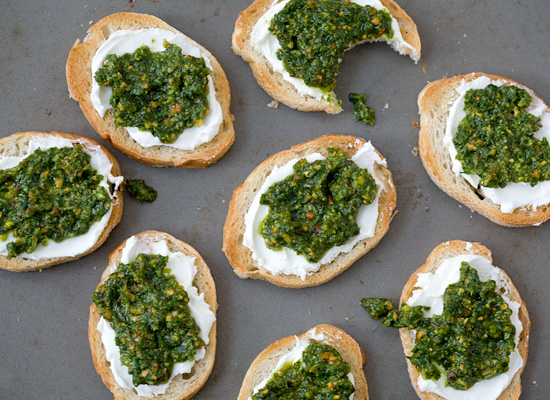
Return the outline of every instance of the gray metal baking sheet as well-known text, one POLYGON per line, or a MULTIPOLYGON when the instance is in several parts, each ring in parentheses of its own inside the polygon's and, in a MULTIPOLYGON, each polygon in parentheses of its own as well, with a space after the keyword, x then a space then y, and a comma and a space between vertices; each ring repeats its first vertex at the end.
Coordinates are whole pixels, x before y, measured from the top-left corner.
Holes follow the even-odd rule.
POLYGON ((549 350, 550 312, 548 308, 550 223, 528 228, 504 228, 494 224, 448 197, 432 183, 414 152, 418 135, 417 95, 428 81, 478 70, 510 77, 535 90, 541 97, 550 100, 549 48, 550 8, 546 0, 399 1, 418 26, 422 42, 422 57, 418 65, 383 44, 363 45, 345 55, 336 89, 345 110, 339 115, 300 112, 283 106, 268 108, 271 98, 257 85, 247 64, 230 50, 232 29, 239 12, 248 6, 251 0, 118 0, 58 1, 2 0, 0 10, 0 135, 6 136, 19 131, 60 131, 84 135, 104 143, 85 119, 76 102, 69 98, 65 77, 65 61, 75 39, 83 39, 90 24, 111 13, 122 11, 149 13, 159 17, 209 49, 223 66, 231 87, 236 139, 232 148, 219 162, 205 169, 154 168, 143 165, 112 149, 125 176, 143 178, 158 190, 158 199, 152 204, 141 204, 126 195, 122 220, 101 248, 80 260, 33 273, 0 272, 0 399, 78 399, 105 400, 113 398, 93 368, 87 337, 88 311, 92 294, 107 263, 107 255, 127 237, 147 229, 163 230, 193 245, 207 261, 216 282, 218 298, 218 347, 213 373, 195 399, 235 399, 248 366, 262 349, 281 337, 302 333, 319 323, 331 323, 350 333, 363 348, 368 359, 364 367, 371 399, 416 399, 410 383, 397 331, 383 328, 358 305, 363 296, 386 296, 397 301, 408 276, 423 263, 432 249, 443 240, 460 239, 481 242, 493 251, 495 263, 508 272, 526 302, 532 322, 528 362, 522 378, 523 399, 547 399, 550 392, 550 363, 549 350), (266 282, 238 279, 222 252, 222 229, 232 192, 260 162, 274 153, 329 132, 351 134, 370 140, 386 158, 398 191, 397 214, 382 242, 344 273, 320 287, 299 290, 281 289, 266 282), (376 111, 377 125, 372 128, 354 120, 347 93, 363 91, 376 111))

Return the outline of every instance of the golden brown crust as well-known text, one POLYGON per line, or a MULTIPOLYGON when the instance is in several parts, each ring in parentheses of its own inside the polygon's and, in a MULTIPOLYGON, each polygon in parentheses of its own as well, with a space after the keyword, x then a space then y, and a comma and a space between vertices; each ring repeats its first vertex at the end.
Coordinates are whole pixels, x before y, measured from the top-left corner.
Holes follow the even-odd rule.
POLYGON ((471 81, 482 76, 486 76, 493 80, 501 80, 529 91, 532 96, 539 97, 535 93, 523 85, 513 80, 501 76, 481 73, 471 73, 467 75, 460 75, 450 78, 444 78, 430 83, 419 93, 418 102, 420 115, 419 152, 424 167, 435 184, 447 194, 463 204, 501 226, 515 227, 530 226, 541 223, 550 218, 550 204, 541 206, 535 210, 518 208, 512 213, 502 213, 500 206, 485 198, 462 177, 455 175, 452 169, 451 157, 447 149, 443 144, 447 120, 452 103, 459 97, 455 89, 461 84, 462 80, 471 81))
MULTIPOLYGON (((112 230, 120 221, 122 216, 123 202, 122 190, 120 188, 113 193, 114 197, 112 201, 112 210, 110 218, 107 225, 94 245, 88 250, 82 253, 72 257, 59 257, 40 260, 34 260, 18 256, 10 259, 6 256, 0 255, 0 269, 4 269, 17 272, 32 271, 50 267, 59 264, 75 260, 93 252, 103 244, 112 230)), ((54 131, 50 133, 30 131, 28 132, 20 132, 0 139, 0 156, 4 157, 9 156, 19 156, 27 151, 29 142, 31 138, 40 136, 53 137, 61 137, 81 144, 84 149, 93 147, 98 148, 107 156, 112 164, 111 173, 114 176, 121 176, 119 164, 112 154, 104 147, 95 141, 82 136, 54 131)))
MULTIPOLYGON (((483 256, 492 262, 491 253, 489 249, 478 243, 471 243, 458 240, 454 240, 440 244, 430 254, 425 264, 415 271, 408 280, 401 295, 400 304, 408 300, 416 288, 415 284, 420 273, 434 272, 441 264, 446 259, 464 254, 473 254, 483 256)), ((520 303, 519 318, 523 326, 518 345, 519 352, 523 360, 523 365, 514 376, 510 384, 499 397, 498 400, 511 400, 519 398, 521 391, 521 382, 520 378, 525 366, 528 354, 528 343, 530 327, 530 319, 525 304, 510 278, 503 270, 500 270, 507 287, 511 300, 520 303)), ((426 400, 444 400, 444 398, 433 393, 421 392, 418 386, 418 377, 421 375, 407 358, 407 366, 411 382, 419 398, 426 400)), ((410 356, 414 347, 414 333, 407 329, 403 328, 399 330, 404 351, 406 356, 410 356)))
MULTIPOLYGON (((363 351, 354 339, 342 330, 334 326, 327 324, 322 324, 297 337, 303 340, 310 337, 313 330, 318 334, 322 333, 325 337, 327 342, 337 350, 346 362, 350 363, 351 371, 355 381, 354 385, 356 390, 354 394, 354 400, 368 400, 368 389, 366 379, 363 370, 363 366, 366 362, 366 358, 363 351)), ((238 400, 248 400, 253 394, 254 388, 270 375, 281 357, 291 351, 296 345, 296 336, 288 336, 273 343, 261 352, 252 363, 247 372, 244 379, 238 396, 238 400)))
MULTIPOLYGON (((317 100, 313 97, 299 94, 294 86, 284 80, 281 74, 274 71, 265 57, 254 49, 251 40, 252 31, 258 20, 275 4, 283 0, 255 0, 247 9, 239 13, 232 38, 232 50, 249 64, 255 78, 260 86, 274 99, 281 102, 289 107, 303 111, 324 111, 330 114, 340 113, 342 109, 336 101, 330 103, 325 100, 317 100)), ((381 1, 388 9, 394 18, 398 21, 403 38, 414 48, 418 56, 413 58, 416 62, 420 57, 421 48, 419 35, 415 24, 402 8, 394 0, 381 1)), ((401 54, 412 54, 409 48, 395 48, 401 54)))
POLYGON ((103 139, 111 143, 114 147, 138 161, 148 165, 161 167, 168 166, 195 168, 203 168, 216 162, 231 146, 234 140, 233 117, 230 113, 230 89, 225 73, 214 56, 203 47, 188 37, 186 39, 208 56, 213 69, 211 73, 217 98, 221 106, 223 114, 223 120, 219 131, 213 139, 192 150, 182 150, 167 146, 143 147, 133 140, 124 127, 115 128, 114 119, 111 111, 107 111, 103 119, 93 107, 90 96, 92 84, 91 62, 97 50, 108 38, 111 34, 119 30, 126 29, 133 30, 151 28, 160 28, 175 33, 181 33, 160 19, 150 15, 125 12, 108 15, 90 27, 87 36, 82 43, 77 39, 70 52, 66 66, 66 75, 70 96, 78 102, 86 118, 103 139))
POLYGON ((289 150, 282 151, 270 157, 258 166, 247 178, 243 184, 236 188, 229 206, 227 218, 224 226, 223 241, 223 250, 237 275, 242 278, 248 278, 266 280, 278 286, 293 288, 301 288, 319 285, 328 281, 347 269, 358 259, 376 246, 388 230, 390 221, 393 217, 396 203, 396 192, 393 183, 391 173, 386 167, 376 164, 374 172, 383 183, 384 187, 379 199, 379 213, 375 233, 372 238, 367 238, 357 243, 350 252, 341 254, 332 262, 321 266, 319 270, 308 276, 303 280, 295 275, 274 275, 261 266, 253 259, 250 249, 243 244, 243 237, 245 229, 245 215, 253 200, 256 192, 261 186, 274 167, 283 165, 292 159, 305 157, 309 154, 318 152, 326 156, 330 147, 338 147, 342 149, 347 157, 351 157, 366 141, 363 139, 347 135, 327 134, 316 139, 294 146, 289 150))
MULTIPOLYGON (((205 384, 213 368, 216 348, 216 322, 213 323, 209 336, 209 343, 206 347, 206 354, 204 358, 196 362, 191 373, 184 376, 180 375, 173 378, 165 394, 153 396, 155 400, 186 400, 192 398, 205 384)), ((149 230, 133 235, 138 238, 156 241, 165 240, 168 244, 169 250, 173 252, 179 251, 189 256, 195 257, 195 263, 197 267, 197 273, 192 285, 198 288, 199 294, 204 292, 204 299, 216 316, 217 302, 215 285, 208 267, 198 252, 190 245, 181 241, 166 233, 149 230)), ((95 368, 105 384, 114 395, 115 400, 135 400, 147 398, 136 394, 132 389, 125 389, 119 386, 113 375, 105 355, 105 349, 101 340, 101 333, 96 329, 101 316, 98 308, 93 302, 90 307, 90 312, 88 330, 88 336, 95 368)), ((103 273, 98 287, 107 279, 111 272, 111 268, 115 267, 119 263, 126 241, 123 241, 109 256, 109 263, 103 273)))

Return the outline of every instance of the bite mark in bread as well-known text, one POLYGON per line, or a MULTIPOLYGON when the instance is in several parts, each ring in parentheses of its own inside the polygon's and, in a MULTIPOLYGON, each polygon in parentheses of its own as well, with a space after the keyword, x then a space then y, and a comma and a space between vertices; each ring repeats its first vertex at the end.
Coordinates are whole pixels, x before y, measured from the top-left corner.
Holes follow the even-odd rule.
MULTIPOLYGON (((294 84, 284 78, 283 73, 277 71, 264 55, 254 47, 252 35, 254 28, 258 22, 272 6, 284 0, 256 0, 245 10, 239 14, 232 37, 232 48, 234 52, 248 62, 258 83, 272 98, 292 108, 304 111, 324 111, 331 114, 342 112, 339 102, 333 94, 329 94, 330 102, 326 96, 319 99, 312 95, 303 95, 294 84)), ((409 54, 416 62, 420 58, 421 44, 416 26, 412 20, 394 0, 380 0, 397 22, 401 33, 407 45, 400 44, 396 41, 391 43, 392 47, 401 54, 409 54)))

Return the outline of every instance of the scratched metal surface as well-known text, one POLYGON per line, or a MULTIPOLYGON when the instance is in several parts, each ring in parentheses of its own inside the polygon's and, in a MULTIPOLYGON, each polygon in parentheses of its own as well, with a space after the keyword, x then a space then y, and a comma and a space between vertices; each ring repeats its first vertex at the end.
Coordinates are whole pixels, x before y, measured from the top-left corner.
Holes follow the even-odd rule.
POLYGON ((402 0, 401 5, 417 23, 423 46, 422 59, 418 65, 382 44, 360 46, 345 56, 336 88, 346 110, 337 116, 299 112, 285 107, 267 108, 271 100, 255 82, 246 63, 230 51, 231 34, 238 12, 249 6, 249 0, 83 1, 53 1, 3 0, 0 15, 0 111, 2 136, 28 130, 73 132, 101 141, 81 113, 77 103, 69 98, 64 73, 65 60, 75 39, 83 39, 90 24, 119 10, 154 14, 205 46, 218 58, 228 77, 232 91, 232 112, 235 116, 236 144, 219 162, 203 170, 145 167, 113 149, 125 176, 143 178, 157 188, 159 196, 155 204, 140 204, 126 197, 122 222, 98 251, 80 260, 35 273, 12 273, 0 270, 0 399, 108 399, 113 398, 94 370, 87 341, 88 306, 110 251, 129 236, 146 229, 161 229, 193 245, 205 257, 216 282, 219 302, 217 358, 211 377, 195 399, 235 399, 248 365, 265 346, 282 337, 303 332, 320 323, 332 323, 347 331, 362 345, 367 357, 365 368, 371 399, 415 398, 396 331, 382 329, 377 322, 370 320, 358 303, 363 296, 385 296, 397 300, 409 275, 422 264, 434 246, 448 239, 479 241, 493 250, 495 262, 509 273, 527 304, 532 322, 529 359, 523 377, 523 399, 545 399, 550 391, 548 345, 544 335, 550 330, 550 318, 544 301, 550 280, 547 273, 549 223, 537 228, 511 229, 497 226, 446 196, 431 182, 414 153, 418 131, 411 123, 418 121, 416 97, 428 81, 477 70, 511 77, 535 90, 542 97, 550 100, 550 78, 547 72, 550 9, 545 1, 453 1, 437 2, 402 0), (397 186, 399 211, 383 241, 345 273, 321 287, 299 290, 281 289, 265 282, 237 279, 221 250, 223 224, 233 189, 267 156, 327 132, 346 133, 370 139, 387 160, 397 186), (351 91, 364 92, 377 113, 377 124, 372 129, 354 121, 346 96, 351 91))

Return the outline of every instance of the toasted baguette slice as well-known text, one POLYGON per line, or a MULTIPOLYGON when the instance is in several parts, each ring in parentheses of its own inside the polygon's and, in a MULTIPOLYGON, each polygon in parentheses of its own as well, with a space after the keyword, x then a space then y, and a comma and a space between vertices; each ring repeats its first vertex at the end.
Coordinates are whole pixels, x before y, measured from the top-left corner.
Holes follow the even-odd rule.
POLYGON ((322 265, 319 270, 307 276, 305 280, 296 275, 273 274, 261 266, 253 259, 251 250, 243 244, 243 237, 245 230, 245 216, 258 190, 274 167, 283 165, 293 159, 305 157, 309 154, 315 153, 328 154, 328 148, 335 147, 341 148, 349 159, 365 143, 363 139, 347 135, 327 134, 316 139, 293 146, 288 150, 280 152, 270 157, 258 166, 247 178, 243 184, 236 188, 229 206, 228 215, 224 226, 223 241, 223 250, 237 275, 241 278, 248 278, 266 280, 278 286, 290 288, 301 288, 319 285, 328 281, 344 271, 363 255, 376 246, 388 230, 396 204, 396 192, 393 182, 391 173, 386 167, 376 164, 375 171, 376 176, 383 182, 383 189, 380 195, 378 210, 378 217, 374 236, 358 242, 350 252, 338 255, 332 262, 322 265))
POLYGON ((461 176, 457 176, 452 170, 452 161, 448 150, 443 143, 449 111, 453 103, 459 96, 455 89, 460 86, 463 80, 472 81, 484 75, 494 81, 500 80, 529 91, 531 96, 536 97, 542 101, 535 93, 523 85, 513 80, 499 76, 481 73, 471 73, 467 75, 461 75, 432 82, 425 87, 419 95, 418 100, 419 111, 420 115, 419 152, 424 167, 436 185, 450 196, 492 221, 502 226, 517 227, 536 225, 541 223, 550 218, 550 204, 541 206, 535 210, 523 208, 517 208, 511 213, 503 213, 499 205, 481 195, 478 190, 461 176))
MULTIPOLYGON (((350 364, 355 386, 354 400, 366 400, 369 398, 367 384, 363 369, 366 359, 364 352, 355 340, 344 331, 330 324, 323 324, 315 327, 299 336, 298 339, 303 340, 309 339, 313 333, 324 335, 326 342, 337 350, 345 361, 350 364)), ((276 367, 280 358, 293 350, 296 345, 296 336, 290 336, 281 339, 273 343, 261 352, 252 363, 247 372, 244 379, 238 396, 238 400, 248 400, 254 393, 254 388, 260 384, 264 379, 268 378, 276 367)))
MULTIPOLYGON (((122 190, 121 187, 115 188, 111 185, 113 198, 111 203, 112 211, 107 224, 95 243, 92 247, 85 251, 74 256, 66 256, 36 260, 19 256, 10 259, 6 256, 0 254, 0 268, 17 272, 38 270, 44 268, 78 259, 93 252, 103 244, 112 230, 120 221, 122 216, 123 202, 122 190)), ((99 152, 108 158, 112 165, 110 173, 116 177, 121 174, 118 162, 108 150, 93 140, 82 136, 54 131, 50 133, 30 131, 31 132, 22 132, 0 139, 0 158, 20 156, 27 153, 29 146, 29 142, 33 139, 46 138, 46 140, 54 138, 61 138, 68 139, 74 143, 80 144, 84 150, 93 148, 94 152, 99 152)))
POLYGON ((111 111, 107 111, 103 119, 98 113, 93 106, 91 101, 92 79, 91 65, 93 57, 98 49, 109 37, 113 33, 119 30, 134 30, 154 28, 159 28, 175 33, 181 33, 160 19, 150 15, 125 12, 120 12, 106 17, 91 26, 86 37, 82 43, 77 39, 70 52, 66 66, 66 75, 70 96, 78 102, 86 118, 103 139, 109 142, 117 149, 138 161, 151 166, 172 166, 194 168, 202 168, 214 163, 230 148, 234 140, 233 117, 230 113, 230 88, 224 72, 215 57, 204 48, 188 37, 188 41, 207 55, 213 69, 210 74, 213 80, 217 99, 222 107, 223 119, 219 131, 213 139, 192 150, 182 150, 167 146, 143 147, 132 138, 124 127, 115 128, 114 118, 111 111))
MULTIPOLYGON (((209 334, 209 343, 206 347, 206 354, 204 358, 196 362, 190 374, 174 376, 165 393, 153 396, 157 400, 186 400, 192 398, 205 384, 213 368, 216 348, 216 322, 214 322, 209 334)), ((170 252, 181 252, 186 255, 194 257, 197 268, 197 273, 192 284, 198 289, 199 294, 203 293, 205 301, 215 315, 217 308, 217 301, 215 284, 208 267, 201 256, 192 246, 179 240, 168 234, 153 230, 149 230, 133 235, 139 239, 144 239, 150 241, 167 241, 170 252)), ((105 349, 101 337, 101 333, 96 329, 101 316, 98 308, 93 302, 90 307, 90 312, 88 330, 88 336, 95 368, 105 384, 113 394, 115 400, 134 400, 151 398, 146 396, 140 396, 132 389, 122 388, 116 381, 110 368, 110 364, 106 357, 105 349)), ((123 241, 109 256, 109 263, 102 275, 98 288, 109 276, 113 268, 119 264, 126 241, 123 241)))
MULTIPOLYGON (((413 273, 407 282, 401 295, 400 304, 407 301, 411 296, 414 290, 419 273, 427 273, 436 271, 444 260, 464 254, 470 254, 482 256, 492 262, 492 258, 490 250, 478 243, 471 243, 458 240, 443 243, 436 247, 429 256, 425 264, 413 273)), ((521 384, 520 377, 524 369, 528 353, 528 343, 530 327, 530 319, 525 304, 521 298, 519 293, 506 273, 502 270, 500 270, 511 300, 520 303, 519 318, 523 326, 523 329, 520 335, 518 348, 523 361, 523 365, 514 376, 510 384, 497 399, 502 400, 509 400, 518 399, 521 392, 521 384)), ((428 400, 442 400, 445 398, 433 393, 421 392, 417 384, 420 374, 407 358, 407 366, 411 382, 416 392, 421 399, 428 400)), ((404 351, 406 356, 410 356, 414 347, 415 339, 415 332, 404 328, 399 330, 404 351)))
MULTIPOLYGON (((340 113, 342 109, 337 101, 329 102, 323 99, 319 100, 313 97, 300 94, 293 85, 283 79, 281 74, 274 71, 271 65, 263 54, 254 49, 251 39, 252 31, 259 19, 275 4, 283 0, 255 0, 247 9, 239 13, 232 38, 232 50, 248 62, 259 85, 274 99, 281 102, 289 107, 303 111, 324 111, 331 114, 340 113)), ((415 48, 414 56, 410 48, 402 46, 392 46, 401 54, 409 54, 416 62, 420 58, 421 46, 417 28, 414 22, 394 0, 381 0, 382 4, 389 10, 393 18, 397 20, 404 40, 415 48)))

